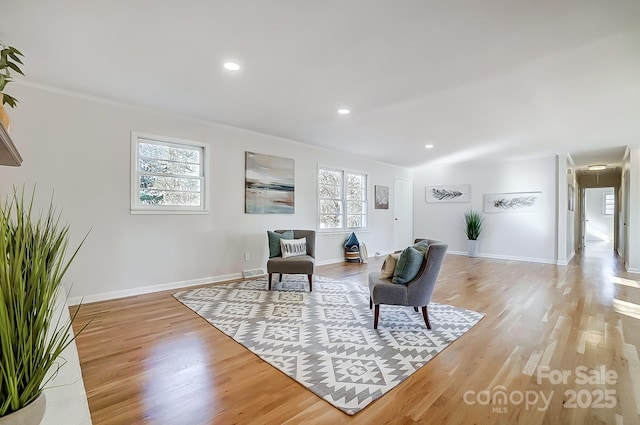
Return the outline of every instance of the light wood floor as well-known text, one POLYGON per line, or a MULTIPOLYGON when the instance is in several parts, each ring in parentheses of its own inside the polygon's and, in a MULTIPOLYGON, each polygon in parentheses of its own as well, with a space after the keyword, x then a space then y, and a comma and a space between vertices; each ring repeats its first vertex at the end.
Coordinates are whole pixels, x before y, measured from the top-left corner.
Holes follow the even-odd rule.
MULTIPOLYGON (((568 267, 447 255, 433 300, 482 312, 487 315, 476 327, 452 344, 403 383, 352 417, 339 411, 238 344, 172 298, 171 291, 81 306, 75 329, 97 314, 91 325, 76 340, 94 425, 121 424, 418 424, 640 424, 640 367, 637 356, 640 341, 640 275, 627 275, 609 246, 589 246, 568 267), (617 374, 604 384, 580 384, 579 366, 590 372, 601 369, 617 374), (537 368, 548 365, 551 375, 571 373, 564 382, 553 384, 546 377, 539 382, 537 368), (484 403, 487 390, 494 395, 501 385, 508 398, 506 404, 484 403), (519 404, 521 395, 534 402, 533 394, 541 395, 552 400, 545 411, 541 399, 534 405, 519 404), (607 407, 596 408, 597 402, 607 407)), ((319 275, 365 284, 367 271, 380 269, 381 258, 364 265, 348 263, 316 267, 319 275)))

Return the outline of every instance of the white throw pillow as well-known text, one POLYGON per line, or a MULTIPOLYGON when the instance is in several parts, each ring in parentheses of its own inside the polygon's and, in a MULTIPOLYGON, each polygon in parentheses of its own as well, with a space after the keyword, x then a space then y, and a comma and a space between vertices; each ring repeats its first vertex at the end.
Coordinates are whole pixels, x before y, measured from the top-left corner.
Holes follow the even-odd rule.
POLYGON ((394 273, 400 254, 398 252, 393 254, 389 254, 386 258, 382 266, 381 272, 379 278, 382 279, 387 279, 392 277, 394 273))
POLYGON ((282 239, 280 240, 282 255, 283 258, 305 255, 307 254, 306 245, 306 238, 302 238, 300 239, 292 239, 288 240, 282 239))

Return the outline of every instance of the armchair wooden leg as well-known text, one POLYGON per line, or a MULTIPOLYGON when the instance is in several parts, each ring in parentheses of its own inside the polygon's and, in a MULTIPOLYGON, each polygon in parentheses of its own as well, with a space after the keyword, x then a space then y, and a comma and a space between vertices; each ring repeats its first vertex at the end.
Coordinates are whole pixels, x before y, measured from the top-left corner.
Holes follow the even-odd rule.
POLYGON ((312 287, 313 275, 311 274, 309 274, 308 277, 310 292, 312 292, 312 287))
POLYGON ((427 328, 430 329, 431 329, 431 327, 428 316, 427 306, 422 306, 422 312, 425 323, 427 328))
POLYGON ((269 273, 268 276, 268 290, 271 290, 272 280, 272 273, 269 273))
POLYGON ((373 307, 373 303, 371 295, 370 298, 370 307, 368 308, 372 309, 373 307))
POLYGON ((279 282, 282 282, 283 273, 280 273, 279 276, 279 282))
POLYGON ((375 305, 374 314, 374 329, 377 329, 379 316, 379 304, 377 304, 375 305))
POLYGON ((418 312, 418 307, 414 307, 414 311, 417 312, 418 312))

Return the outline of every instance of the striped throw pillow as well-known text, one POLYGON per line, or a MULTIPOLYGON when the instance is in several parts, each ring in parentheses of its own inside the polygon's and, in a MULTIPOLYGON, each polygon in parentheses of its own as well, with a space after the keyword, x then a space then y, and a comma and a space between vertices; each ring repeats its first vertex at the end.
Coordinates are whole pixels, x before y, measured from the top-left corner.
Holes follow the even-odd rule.
POLYGON ((307 254, 306 247, 306 238, 302 238, 300 239, 292 239, 288 240, 282 239, 280 240, 282 255, 283 258, 305 255, 307 254))

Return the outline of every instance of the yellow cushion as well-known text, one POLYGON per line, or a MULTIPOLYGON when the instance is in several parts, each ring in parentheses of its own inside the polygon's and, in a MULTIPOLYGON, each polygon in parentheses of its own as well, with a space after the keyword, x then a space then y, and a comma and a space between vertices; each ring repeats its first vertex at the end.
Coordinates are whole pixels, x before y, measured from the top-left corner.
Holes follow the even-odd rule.
POLYGON ((385 260, 382 266, 381 272, 379 278, 382 279, 387 279, 392 277, 394 273, 398 259, 399 259, 400 253, 395 254, 389 254, 385 260))

